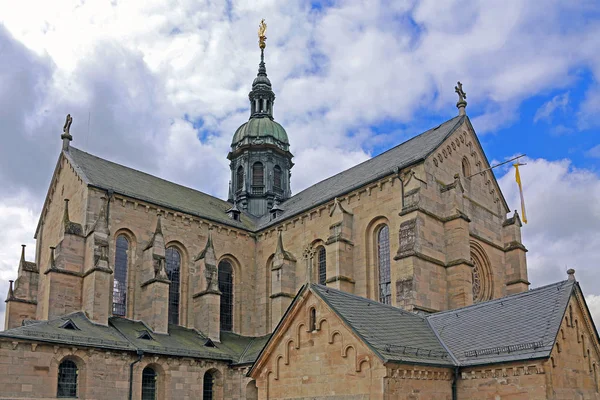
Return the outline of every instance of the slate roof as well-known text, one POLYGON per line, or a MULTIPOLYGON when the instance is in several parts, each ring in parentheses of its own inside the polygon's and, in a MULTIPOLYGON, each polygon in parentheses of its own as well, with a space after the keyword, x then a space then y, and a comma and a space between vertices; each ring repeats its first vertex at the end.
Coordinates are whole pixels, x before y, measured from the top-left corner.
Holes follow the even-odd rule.
MULTIPOLYGON (((302 293, 309 290, 324 301, 365 344, 384 362, 425 364, 445 367, 482 365, 549 357, 553 347, 571 295, 577 286, 576 281, 567 280, 520 293, 462 308, 422 316, 351 294, 316 284, 307 285, 301 289, 283 317, 285 319, 292 307, 300 301, 302 293)), ((276 330, 284 323, 283 318, 276 330)), ((266 347, 264 349, 256 358, 260 358, 266 347)))
POLYGON ((427 317, 429 321, 443 342, 462 366, 504 362, 518 360, 549 357, 570 297, 575 286, 574 281, 567 280, 528 291, 459 309, 436 313, 427 317))
POLYGON ((72 163, 85 182, 92 186, 106 190, 113 190, 113 192, 161 206, 243 229, 252 230, 255 224, 253 217, 243 213, 239 222, 229 218, 226 212, 232 205, 228 202, 198 191, 145 173, 95 156, 70 146, 68 151, 63 153, 72 163))
POLYGON ((262 216, 258 222, 257 229, 262 229, 268 226, 278 223, 282 220, 324 203, 392 173, 398 168, 403 168, 422 161, 430 154, 464 122, 467 116, 457 116, 383 153, 364 162, 324 180, 298 193, 279 205, 284 211, 272 222, 269 214, 262 216))
POLYGON ((169 325, 169 334, 161 334, 155 333, 142 322, 119 317, 110 317, 108 326, 101 325, 91 322, 83 312, 76 312, 48 321, 29 321, 23 326, 0 332, 0 338, 9 338, 67 345, 72 345, 114 350, 133 351, 141 350, 145 353, 160 355, 219 360, 236 364, 245 364, 253 362, 269 336, 255 337, 249 337, 227 332, 221 332, 221 343, 213 343, 214 347, 207 344, 208 338, 199 331, 175 325, 169 325), (78 329, 66 329, 62 326, 71 321, 78 329), (149 335, 149 339, 141 338, 144 334, 149 335))
POLYGON ((392 306, 386 305, 361 297, 319 285, 310 285, 311 290, 345 321, 348 326, 377 354, 385 361, 436 364, 446 366, 453 366, 453 361, 438 339, 425 318, 392 306))
POLYGON ((466 116, 457 116, 375 157, 322 181, 308 188, 279 204, 282 211, 278 217, 271 221, 270 212, 259 218, 241 212, 241 221, 232 220, 226 212, 231 208, 231 203, 198 191, 95 156, 71 146, 63 154, 68 158, 82 178, 89 185, 161 206, 250 231, 257 231, 278 223, 286 218, 296 215, 390 174, 398 168, 402 168, 423 160, 432 152, 459 126, 465 121, 466 116))

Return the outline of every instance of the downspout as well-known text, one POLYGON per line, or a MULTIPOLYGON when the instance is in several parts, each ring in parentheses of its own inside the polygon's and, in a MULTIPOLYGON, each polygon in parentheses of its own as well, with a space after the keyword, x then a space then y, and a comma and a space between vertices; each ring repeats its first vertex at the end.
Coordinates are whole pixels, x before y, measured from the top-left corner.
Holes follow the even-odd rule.
POLYGON ((143 356, 143 351, 138 349, 137 351, 138 359, 134 361, 130 364, 129 373, 129 389, 128 400, 132 400, 133 382, 133 373, 134 365, 138 363, 142 360, 143 356))
POLYGON ((107 228, 110 220, 110 202, 113 196, 114 192, 112 189, 108 189, 110 190, 107 190, 108 199, 107 200, 107 208, 106 212, 107 216, 106 218, 107 228))
POLYGON ((452 382, 452 400, 458 400, 457 389, 457 385, 459 377, 459 368, 457 365, 454 369, 454 376, 452 382))

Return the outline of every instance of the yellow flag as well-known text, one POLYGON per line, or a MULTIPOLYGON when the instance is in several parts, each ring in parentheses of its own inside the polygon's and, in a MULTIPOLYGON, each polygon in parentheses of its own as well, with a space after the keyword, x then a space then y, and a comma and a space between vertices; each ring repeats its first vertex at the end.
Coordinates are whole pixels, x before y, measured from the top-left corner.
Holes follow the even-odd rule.
POLYGON ((525 205, 523 192, 521 180, 519 170, 519 166, 525 164, 520 164, 518 162, 512 165, 515 167, 515 178, 519 188, 521 204, 522 214, 522 219, 523 223, 527 224, 527 218, 525 209, 525 205))

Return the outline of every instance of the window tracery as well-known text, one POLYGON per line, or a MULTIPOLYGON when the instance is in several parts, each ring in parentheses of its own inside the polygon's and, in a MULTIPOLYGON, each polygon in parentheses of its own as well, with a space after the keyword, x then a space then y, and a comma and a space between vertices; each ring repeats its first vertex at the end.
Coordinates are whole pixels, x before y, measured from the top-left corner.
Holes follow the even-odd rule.
POLYGON ((218 285, 221 293, 220 304, 220 326, 223 331, 233 331, 233 269, 231 264, 228 260, 224 260, 219 263, 218 270, 218 285))
POLYGON ((390 263, 389 227, 387 225, 383 225, 379 230, 377 237, 378 260, 379 282, 379 302, 386 304, 391 304, 391 286, 390 263))
POLYGON ((114 274, 113 287, 113 295, 112 314, 118 316, 126 316, 127 296, 127 281, 129 258, 128 254, 129 246, 129 242, 125 235, 119 235, 116 241, 114 274))
POLYGON ((180 291, 181 253, 174 247, 168 247, 165 252, 166 262, 166 270, 168 278, 171 282, 169 286, 169 305, 168 309, 169 315, 168 320, 170 324, 179 324, 179 313, 180 291))
POLYGON ((481 246, 478 243, 471 241, 471 260, 473 264, 472 271, 472 286, 473 302, 476 303, 492 299, 493 295, 493 276, 489 259, 481 246))
POLYGON ((74 361, 68 359, 61 362, 58 369, 57 398, 76 398, 78 390, 78 370, 77 366, 74 361))
POLYGON ((157 387, 157 374, 155 370, 151 367, 145 367, 142 373, 142 397, 141 395, 142 400, 156 400, 157 396, 156 397, 157 387))
POLYGON ((326 251, 325 247, 321 246, 317 249, 318 258, 317 256, 318 268, 318 283, 322 285, 326 285, 326 251))

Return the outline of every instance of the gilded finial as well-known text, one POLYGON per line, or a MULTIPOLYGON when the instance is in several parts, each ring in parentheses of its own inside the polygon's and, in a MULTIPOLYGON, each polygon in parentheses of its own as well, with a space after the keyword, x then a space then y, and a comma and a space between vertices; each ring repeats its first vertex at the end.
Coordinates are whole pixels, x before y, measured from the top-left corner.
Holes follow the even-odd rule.
POLYGON ((260 21, 258 32, 259 42, 259 46, 263 51, 266 46, 266 42, 265 42, 267 38, 266 35, 267 25, 265 22, 264 18, 260 21))
POLYGON ((459 95, 459 99, 456 105, 459 110, 459 115, 465 115, 465 109, 467 105, 467 103, 466 98, 467 98, 466 94, 463 89, 462 85, 463 84, 459 81, 455 87, 455 92, 459 95))

